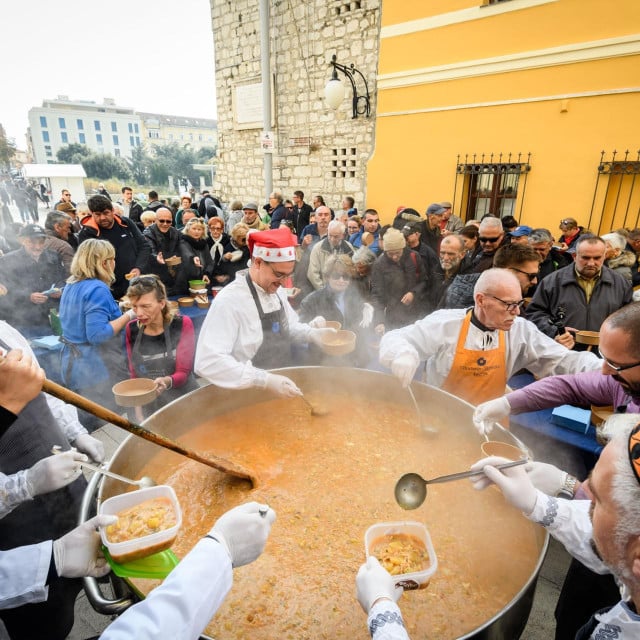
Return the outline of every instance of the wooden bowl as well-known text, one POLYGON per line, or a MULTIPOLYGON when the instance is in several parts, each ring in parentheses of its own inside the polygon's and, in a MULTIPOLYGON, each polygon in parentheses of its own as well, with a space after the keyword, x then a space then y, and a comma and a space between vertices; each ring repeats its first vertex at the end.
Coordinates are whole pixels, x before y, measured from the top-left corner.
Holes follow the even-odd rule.
POLYGON ((599 332, 595 331, 589 331, 585 330, 576 332, 575 341, 578 343, 597 346, 599 343, 599 332))
POLYGON ((198 308, 205 309, 209 308, 210 306, 210 302, 208 299, 205 303, 205 301, 197 301, 196 303, 198 308))
POLYGON ((341 323, 337 321, 326 321, 325 326, 327 328, 333 328, 339 331, 342 327, 341 323))
POLYGON ((355 350, 356 342, 356 335, 354 332, 346 330, 340 330, 333 334, 323 335, 322 340, 321 347, 324 352, 329 355, 339 356, 349 354, 355 350))
POLYGON ((180 307, 191 307, 194 305, 195 301, 193 297, 182 297, 178 299, 178 303, 180 307))
POLYGON ((130 407, 143 406, 155 400, 157 396, 155 384, 152 379, 144 378, 135 378, 122 381, 116 384, 111 388, 114 395, 116 404, 123 407, 130 407))

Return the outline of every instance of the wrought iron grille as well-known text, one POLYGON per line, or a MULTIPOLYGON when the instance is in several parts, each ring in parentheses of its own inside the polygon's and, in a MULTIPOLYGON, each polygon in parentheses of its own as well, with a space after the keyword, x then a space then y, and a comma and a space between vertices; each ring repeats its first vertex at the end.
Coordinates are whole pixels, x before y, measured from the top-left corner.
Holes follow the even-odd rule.
POLYGON ((608 155, 606 151, 601 152, 593 198, 588 224, 588 228, 600 234, 620 228, 634 229, 640 226, 640 192, 638 176, 640 176, 640 150, 633 152, 626 150, 623 156, 615 150, 608 155))
POLYGON ((521 216, 524 202, 527 175, 531 169, 530 163, 531 153, 520 153, 465 154, 464 159, 458 154, 457 159, 456 179, 454 189, 454 210, 458 210, 463 220, 477 219, 488 213, 501 217, 509 215, 516 215, 516 205, 519 199, 521 216), (456 200, 460 186, 460 206, 456 208, 456 200))

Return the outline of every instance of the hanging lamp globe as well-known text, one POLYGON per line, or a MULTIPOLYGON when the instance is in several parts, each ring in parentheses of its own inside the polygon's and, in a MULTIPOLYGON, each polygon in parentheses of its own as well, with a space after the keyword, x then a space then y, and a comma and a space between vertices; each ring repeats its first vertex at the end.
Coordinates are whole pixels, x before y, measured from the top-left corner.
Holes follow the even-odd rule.
POLYGON ((324 89, 324 95, 327 103, 332 109, 337 109, 343 101, 345 96, 345 84, 336 77, 328 81, 324 89))

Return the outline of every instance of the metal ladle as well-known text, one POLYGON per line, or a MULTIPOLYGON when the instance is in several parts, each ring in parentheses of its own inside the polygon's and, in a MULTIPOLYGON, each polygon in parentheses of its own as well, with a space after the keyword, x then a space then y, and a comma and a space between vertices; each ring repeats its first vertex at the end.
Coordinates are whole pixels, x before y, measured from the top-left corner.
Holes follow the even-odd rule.
MULTIPOLYGON (((422 505, 427 495, 427 484, 442 483, 484 474, 482 470, 468 471, 441 476, 432 479, 426 480, 416 473, 409 473, 402 476, 396 484, 394 493, 396 501, 403 509, 408 510, 415 509, 422 505)), ((504 469, 525 464, 529 461, 527 457, 523 459, 498 465, 494 465, 496 469, 504 469)))
POLYGON ((407 386, 407 391, 408 391, 413 403, 418 419, 419 428, 424 432, 430 435, 436 435, 440 432, 434 426, 428 425, 423 422, 421 412, 413 391, 410 386, 407 386))
MULTIPOLYGON (((156 482, 151 478, 147 476, 143 476, 138 480, 134 480, 120 475, 88 462, 78 461, 79 465, 87 469, 123 482, 137 486, 140 488, 147 488, 156 486, 156 482)), ((54 446, 52 449, 52 453, 57 455, 63 452, 60 447, 54 446)))

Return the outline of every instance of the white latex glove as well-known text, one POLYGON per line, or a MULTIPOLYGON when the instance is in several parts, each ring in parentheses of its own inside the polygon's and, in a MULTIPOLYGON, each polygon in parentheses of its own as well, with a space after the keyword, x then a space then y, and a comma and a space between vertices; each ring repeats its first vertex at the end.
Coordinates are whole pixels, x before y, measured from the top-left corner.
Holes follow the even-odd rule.
POLYGON ((357 598, 365 613, 368 614, 370 609, 377 600, 381 598, 387 598, 397 603, 403 592, 402 587, 396 587, 394 578, 382 567, 377 558, 370 556, 365 563, 361 565, 356 578, 356 586, 357 598))
POLYGON ((373 320, 374 310, 372 305, 368 303, 364 303, 363 308, 363 314, 361 322, 358 324, 362 328, 368 328, 371 324, 373 320))
POLYGON ((312 342, 320 347, 322 345, 323 337, 338 333, 335 328, 315 328, 310 331, 309 337, 312 342))
POLYGON ((53 553, 56 569, 59 576, 71 578, 82 577, 102 577, 111 570, 101 550, 101 538, 96 528, 100 526, 107 526, 114 523, 118 520, 117 516, 111 515, 98 515, 77 527, 59 539, 53 542, 53 553))
POLYGON ((419 364, 419 358, 414 354, 403 354, 394 359, 391 364, 391 373, 398 378, 403 388, 406 388, 412 381, 419 364))
POLYGON ((324 328, 326 325, 326 321, 324 317, 322 316, 316 316, 308 323, 310 327, 315 328, 324 328))
POLYGON ((82 471, 78 461, 88 461, 87 456, 73 449, 62 453, 50 456, 40 460, 27 470, 26 477, 26 483, 31 497, 54 491, 69 484, 79 477, 82 471))
POLYGON ((492 455, 473 464, 470 469, 484 471, 484 475, 472 476, 471 481, 475 489, 481 490, 493 483, 499 487, 507 501, 513 506, 528 515, 532 512, 535 506, 537 495, 536 489, 523 465, 500 470, 496 469, 495 465, 511 462, 509 459, 492 455))
POLYGON ((277 374, 267 373, 265 385, 265 388, 279 396, 291 398, 292 397, 301 396, 302 392, 292 380, 285 376, 277 374))
POLYGON ((476 408, 473 414, 473 422, 480 435, 488 434, 492 431, 494 423, 499 421, 510 414, 511 407, 505 395, 502 397, 479 404, 476 408))
POLYGON ((85 434, 80 434, 73 442, 74 447, 79 451, 88 455, 90 459, 101 463, 104 459, 104 443, 87 433, 85 434))
POLYGON ((568 473, 550 464, 534 461, 530 461, 524 467, 528 474, 530 480, 535 488, 550 496, 556 496, 561 489, 563 489, 568 473))
POLYGON ((275 511, 266 505, 255 502, 251 502, 239 506, 232 509, 221 516, 210 531, 210 535, 217 539, 226 546, 232 561, 232 567, 237 567, 249 564, 259 557, 263 550, 270 532, 271 527, 276 518, 275 511))

